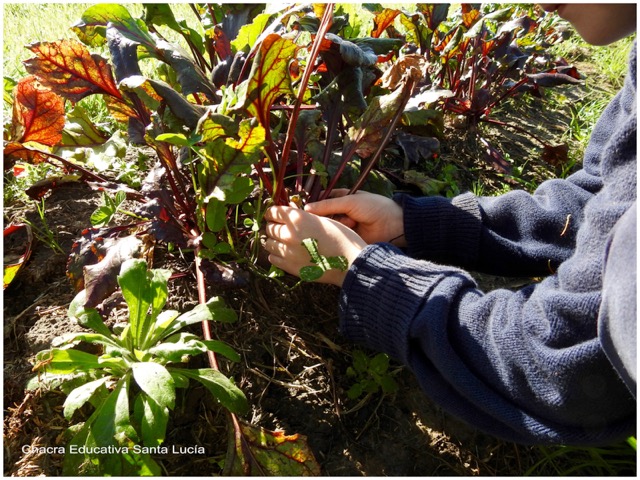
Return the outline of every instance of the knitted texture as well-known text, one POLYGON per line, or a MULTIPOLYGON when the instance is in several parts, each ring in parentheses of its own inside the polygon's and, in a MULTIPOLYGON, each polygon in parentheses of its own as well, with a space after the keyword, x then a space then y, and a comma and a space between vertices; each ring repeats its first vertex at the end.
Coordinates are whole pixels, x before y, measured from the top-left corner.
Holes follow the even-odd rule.
POLYGON ((629 317, 611 316, 611 312, 636 312, 635 295, 624 297, 618 293, 620 280, 635 284, 635 265, 610 267, 618 274, 602 276, 610 264, 610 245, 622 244, 635 250, 636 238, 631 228, 614 228, 636 201, 636 48, 634 44, 625 86, 602 114, 586 150, 582 169, 567 179, 545 181, 532 195, 518 190, 495 198, 464 195, 451 200, 437 197, 417 199, 401 196, 408 247, 406 253, 388 244, 369 245, 351 266, 342 288, 340 303, 341 330, 347 338, 388 354, 407 365, 415 374, 424 391, 444 408, 482 430, 512 441, 525 443, 606 444, 633 434, 635 427, 635 367, 631 376, 624 366, 626 357, 605 349, 623 348, 635 350, 635 335, 622 344, 610 338, 620 321, 628 328, 629 317), (472 277, 460 267, 504 275, 547 275, 543 281, 516 291, 500 290, 484 293, 478 289, 472 277), (613 299, 610 308, 601 308, 602 297, 613 299), (599 323, 608 340, 601 342, 598 331, 599 323))

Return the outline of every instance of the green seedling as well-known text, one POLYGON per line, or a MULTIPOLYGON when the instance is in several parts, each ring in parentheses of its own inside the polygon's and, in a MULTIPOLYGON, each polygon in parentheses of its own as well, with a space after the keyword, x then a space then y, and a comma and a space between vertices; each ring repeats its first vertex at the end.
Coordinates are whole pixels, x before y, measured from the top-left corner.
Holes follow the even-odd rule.
POLYGON ((381 390, 385 394, 390 394, 398 391, 398 386, 389 368, 390 364, 388 354, 380 353, 373 357, 369 357, 363 352, 356 349, 353 353, 353 363, 347 370, 347 375, 354 379, 354 383, 348 391, 347 394, 350 399, 354 400, 365 394, 369 395, 374 394, 381 390))

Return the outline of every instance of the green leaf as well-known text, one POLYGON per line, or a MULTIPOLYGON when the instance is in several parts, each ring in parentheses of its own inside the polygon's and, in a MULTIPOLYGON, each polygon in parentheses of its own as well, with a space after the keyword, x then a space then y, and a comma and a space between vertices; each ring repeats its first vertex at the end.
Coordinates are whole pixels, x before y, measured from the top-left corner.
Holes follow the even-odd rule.
POLYGON ((147 27, 143 21, 134 19, 126 8, 121 5, 115 4, 98 4, 88 8, 83 14, 80 21, 71 28, 83 43, 92 46, 100 46, 106 44, 106 30, 107 24, 111 23, 124 37, 136 43, 149 46, 153 44, 153 39, 150 35, 147 27))
POLYGON ((39 352, 36 356, 36 363, 33 370, 42 370, 56 374, 65 374, 74 373, 80 371, 88 371, 101 368, 102 367, 97 356, 79 350, 71 349, 52 349, 39 352))
POLYGON ((9 105, 13 105, 13 89, 17 86, 18 82, 10 77, 5 76, 3 79, 3 97, 4 101, 9 105))
POLYGON ((71 346, 83 341, 89 343, 102 345, 110 347, 123 353, 127 353, 128 351, 120 342, 120 340, 115 336, 111 334, 107 335, 97 333, 75 332, 70 332, 54 339, 52 342, 52 346, 56 347, 67 344, 71 346))
POLYGON ((254 120, 243 120, 240 124, 237 137, 220 138, 206 144, 205 148, 200 152, 205 161, 200 181, 206 192, 212 192, 218 186, 227 196, 232 190, 235 179, 239 176, 249 174, 253 164, 259 160, 262 148, 266 144, 265 140, 266 130, 254 120))
POLYGON ((98 446, 114 445, 115 441, 116 435, 123 433, 130 436, 134 440, 137 436, 130 423, 129 414, 129 406, 128 393, 130 381, 130 376, 126 375, 118 381, 113 391, 95 411, 87 423, 92 424, 91 430, 89 434, 98 446))
POLYGON ((308 282, 313 282, 319 279, 324 275, 325 271, 321 267, 316 265, 306 266, 301 268, 299 272, 299 276, 301 280, 308 282))
POLYGON ((187 138, 184 134, 170 133, 166 133, 156 136, 156 140, 172 144, 173 145, 182 147, 185 146, 191 146, 191 144, 187 138))
POLYGON ((170 362, 180 363, 185 355, 197 355, 207 351, 207 346, 196 336, 190 333, 183 332, 170 336, 163 342, 149 349, 148 353, 170 362))
POLYGON ((90 217, 90 220, 93 227, 103 227, 107 225, 111 220, 116 212, 108 206, 101 206, 92 213, 90 217))
POLYGON ((141 435, 144 445, 150 447, 157 446, 163 443, 166 435, 166 431, 169 418, 169 408, 160 406, 149 396, 142 392, 137 396, 134 408, 136 418, 141 427, 141 435))
POLYGON ((228 378, 218 371, 213 369, 172 369, 175 371, 189 378, 197 381, 204 385, 223 406, 233 413, 241 414, 246 413, 249 407, 247 400, 243 392, 228 378))
POLYGON ((157 363, 151 362, 137 362, 132 365, 133 378, 141 389, 160 406, 173 409, 175 405, 175 385, 172 377, 165 367, 157 363))
POLYGON ((94 124, 87 111, 77 104, 70 112, 66 113, 65 117, 66 121, 64 129, 62 133, 62 146, 92 146, 104 144, 108 137, 94 124))
POLYGON ((227 208, 224 203, 215 199, 210 199, 206 207, 205 218, 207 226, 211 232, 217 232, 223 229, 226 224, 226 218, 227 208))
POLYGON ((86 328, 88 328, 108 337, 111 336, 111 332, 104 323, 101 316, 95 308, 85 308, 87 292, 87 290, 83 290, 74 297, 68 309, 68 314, 69 318, 75 321, 80 325, 86 328))
POLYGON ((102 378, 92 381, 74 389, 67 397, 63 405, 64 409, 64 415, 66 419, 70 420, 76 410, 84 405, 88 401, 98 388, 105 385, 109 377, 102 377, 102 378))
POLYGON ((150 79, 140 75, 132 75, 120 81, 120 87, 124 90, 136 93, 150 110, 158 110, 161 101, 165 102, 174 116, 190 129, 195 129, 200 119, 206 112, 206 108, 202 106, 192 104, 188 100, 169 85, 163 81, 150 79))
POLYGON ((147 331, 148 331, 147 324, 148 311, 152 301, 147 269, 147 265, 146 261, 138 259, 129 259, 122 264, 118 281, 129 310, 129 322, 134 342, 134 347, 140 348, 147 331))
POLYGON ((231 41, 231 45, 234 49, 237 52, 250 50, 256 43, 258 39, 267 26, 272 15, 271 13, 260 13, 251 22, 246 24, 241 27, 237 36, 234 40, 231 41))
POLYGON ((235 362, 239 362, 241 359, 240 355, 230 346, 222 341, 214 340, 203 340, 202 342, 207 348, 209 350, 222 355, 228 359, 235 362))

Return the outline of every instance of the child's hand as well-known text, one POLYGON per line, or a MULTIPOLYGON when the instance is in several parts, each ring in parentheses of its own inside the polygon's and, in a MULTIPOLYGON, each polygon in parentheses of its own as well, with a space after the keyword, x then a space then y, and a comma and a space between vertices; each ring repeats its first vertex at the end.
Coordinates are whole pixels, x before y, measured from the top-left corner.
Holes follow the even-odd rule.
MULTIPOLYGON (((327 218, 320 217, 297 208, 296 207, 270 207, 264 215, 268 222, 266 229, 267 239, 264 247, 269 253, 269 261, 275 266, 298 277, 301 267, 312 265, 310 254, 302 244, 303 239, 312 238, 317 240, 319 253, 327 257, 338 256, 344 256, 350 266, 363 248, 367 245, 354 231, 338 222, 327 218)), ((329 270, 318 281, 324 283, 331 283, 341 287, 347 272, 336 270, 329 270)))
POLYGON ((404 235, 404 225, 402 208, 390 198, 366 192, 358 192, 352 195, 347 195, 348 190, 341 189, 333 191, 333 198, 305 205, 305 211, 322 216, 338 216, 336 220, 352 229, 365 241, 370 244, 380 242, 391 242, 400 247, 406 246, 404 235))

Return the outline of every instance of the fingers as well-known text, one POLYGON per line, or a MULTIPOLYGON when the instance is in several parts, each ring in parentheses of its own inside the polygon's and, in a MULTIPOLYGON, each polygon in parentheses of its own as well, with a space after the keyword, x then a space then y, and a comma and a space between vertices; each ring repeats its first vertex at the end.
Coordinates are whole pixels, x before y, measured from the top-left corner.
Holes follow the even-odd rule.
POLYGON ((307 204, 305 207, 305 211, 321 216, 327 216, 339 214, 348 214, 353 205, 351 196, 342 196, 307 204))

